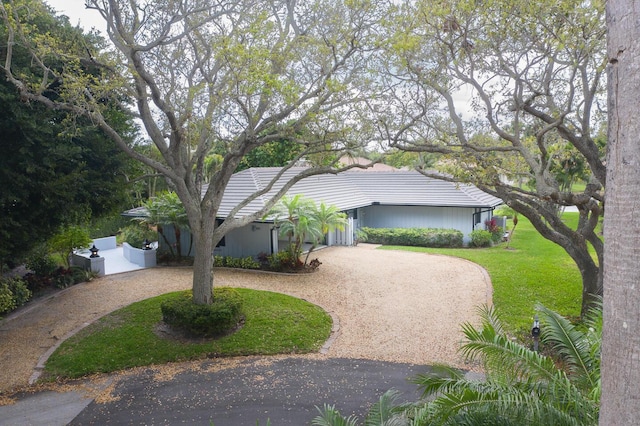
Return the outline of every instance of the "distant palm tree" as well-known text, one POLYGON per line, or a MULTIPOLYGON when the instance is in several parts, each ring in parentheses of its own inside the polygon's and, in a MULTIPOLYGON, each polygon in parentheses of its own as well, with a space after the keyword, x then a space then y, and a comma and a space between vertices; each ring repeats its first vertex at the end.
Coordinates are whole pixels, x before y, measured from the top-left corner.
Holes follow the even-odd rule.
POLYGON ((284 196, 270 213, 274 218, 275 223, 279 226, 279 232, 281 236, 287 237, 289 245, 288 249, 293 259, 297 261, 300 259, 305 241, 314 241, 320 237, 320 229, 313 214, 316 205, 310 200, 298 194, 292 197, 284 196))
POLYGON ((342 212, 334 205, 326 205, 323 201, 317 206, 314 205, 310 213, 314 220, 315 224, 319 229, 319 232, 314 232, 314 236, 318 236, 319 238, 314 239, 305 259, 305 265, 306 265, 310 254, 324 239, 327 233, 336 229, 343 230, 347 223, 347 218, 346 214, 342 212))
POLYGON ((148 215, 137 219, 149 226, 155 226, 158 232, 164 240, 170 251, 171 255, 179 258, 182 256, 181 237, 181 230, 190 228, 184 207, 175 192, 164 192, 142 204, 148 215), (164 231, 165 225, 171 225, 174 230, 174 235, 176 250, 175 252, 164 231))
MULTIPOLYGON (((471 361, 482 361, 486 377, 482 380, 468 379, 462 372, 446 366, 436 366, 431 373, 417 376, 413 381, 422 389, 424 399, 414 404, 386 408, 386 412, 394 415, 382 421, 365 422, 366 425, 519 425, 597 425, 601 390, 600 381, 600 356, 602 321, 602 309, 600 305, 590 309, 581 325, 575 325, 555 312, 538 305, 543 326, 542 342, 554 354, 554 358, 531 350, 515 342, 506 334, 496 313, 491 307, 481 309, 482 328, 478 329, 469 324, 462 325, 466 340, 460 351, 471 361)), ((342 423, 339 416, 334 423, 315 423, 321 425, 354 425, 358 423, 342 423)), ((333 407, 325 406, 323 415, 333 407)))

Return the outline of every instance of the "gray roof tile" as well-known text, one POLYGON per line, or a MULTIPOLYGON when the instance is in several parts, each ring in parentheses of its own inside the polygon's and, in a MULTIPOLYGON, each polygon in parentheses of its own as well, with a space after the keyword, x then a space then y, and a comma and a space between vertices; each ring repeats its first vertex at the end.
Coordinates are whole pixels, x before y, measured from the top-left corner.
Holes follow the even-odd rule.
MULTIPOLYGON (((397 171, 372 171, 367 173, 345 172, 338 174, 325 174, 312 176, 299 181, 288 191, 289 195, 301 194, 317 202, 333 205, 344 211, 374 204, 389 205, 456 207, 467 207, 490 208, 502 204, 501 200, 486 193, 471 185, 454 183, 427 177, 415 171, 397 171)), ((252 168, 237 173, 232 176, 226 189, 218 213, 218 217, 226 217, 232 209, 252 194, 267 187, 281 169, 275 168, 252 168)), ((240 211, 238 217, 261 210, 267 202, 289 179, 306 169, 301 167, 294 167, 285 172, 269 192, 254 200, 240 211)), ((137 215, 143 207, 125 212, 125 215, 137 215)))
MULTIPOLYGON (((338 174, 324 174, 306 178, 297 183, 288 191, 289 195, 301 194, 315 201, 337 206, 342 211, 375 204, 392 205, 468 207, 490 208, 502 204, 501 200, 486 193, 471 185, 454 183, 427 177, 415 171, 399 171, 372 171, 368 173, 346 172, 338 174)), ((231 179, 225 192, 219 212, 221 216, 228 214, 239 202, 256 191, 265 188, 281 168, 251 168, 235 174, 231 179)), ((256 200, 240 212, 241 215, 256 211, 288 180, 304 170, 304 168, 292 168, 286 172, 270 191, 261 198, 256 200)))

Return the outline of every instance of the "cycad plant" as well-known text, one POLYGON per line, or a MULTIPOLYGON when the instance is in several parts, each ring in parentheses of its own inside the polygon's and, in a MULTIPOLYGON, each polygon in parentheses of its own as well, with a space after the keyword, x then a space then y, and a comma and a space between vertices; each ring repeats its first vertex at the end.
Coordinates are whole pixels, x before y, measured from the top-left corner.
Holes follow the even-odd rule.
MULTIPOLYGON (((409 421, 404 407, 398 403, 399 393, 393 389, 383 394, 380 398, 371 408, 367 414, 364 423, 365 426, 401 426, 408 425, 409 421)), ((312 426, 355 426, 359 425, 357 416, 351 416, 347 418, 343 417, 334 406, 325 404, 323 409, 318 408, 320 415, 315 418, 312 422, 312 426)))
POLYGON ((471 380, 459 371, 441 366, 429 374, 420 375, 413 380, 422 390, 424 398, 435 397, 432 401, 414 407, 411 417, 415 420, 413 424, 432 425, 597 425, 600 394, 600 352, 602 321, 602 311, 600 306, 590 309, 582 325, 575 325, 557 313, 539 305, 542 327, 541 343, 555 356, 543 355, 512 341, 505 332, 494 308, 481 308, 482 327, 478 329, 469 324, 462 326, 467 341, 460 349, 468 360, 483 362, 485 374, 485 380, 471 380))
MULTIPOLYGON (((436 366, 430 373, 417 376, 412 380, 423 390, 423 400, 413 404, 387 409, 393 415, 394 423, 369 421, 366 425, 540 425, 596 425, 598 421, 598 410, 600 395, 600 356, 602 321, 601 305, 590 309, 581 325, 575 325, 555 312, 540 305, 538 309, 541 317, 543 347, 553 356, 536 352, 515 342, 506 334, 495 309, 486 307, 480 309, 482 326, 477 328, 467 323, 462 326, 466 340, 460 351, 470 361, 483 363, 484 379, 470 379, 462 372, 446 366, 436 366)), ((315 423, 325 425, 341 425, 337 423, 315 423)))

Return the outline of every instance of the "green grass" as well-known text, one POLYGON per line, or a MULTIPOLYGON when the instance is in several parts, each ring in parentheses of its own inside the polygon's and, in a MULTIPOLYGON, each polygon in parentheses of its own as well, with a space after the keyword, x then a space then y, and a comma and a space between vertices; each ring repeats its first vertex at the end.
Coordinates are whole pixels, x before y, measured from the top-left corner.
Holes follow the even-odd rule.
MULTIPOLYGON (((582 283, 579 271, 575 263, 561 247, 545 239, 537 232, 526 218, 519 216, 519 221, 511 241, 509 249, 505 249, 505 243, 486 249, 440 249, 409 247, 385 246, 380 248, 442 254, 467 259, 484 267, 490 275, 494 290, 493 301, 508 329, 512 332, 518 333, 529 332, 535 312, 535 304, 539 302, 567 317, 576 317, 580 315, 582 283)), ((577 223, 578 213, 565 213, 564 217, 567 223, 577 223)))
POLYGON ((132 367, 221 356, 253 355, 257 354, 306 353, 317 351, 329 337, 332 323, 330 316, 317 306, 303 300, 277 293, 244 289, 237 289, 244 299, 243 309, 246 317, 245 325, 234 334, 215 340, 210 340, 203 343, 179 343, 174 340, 158 337, 153 330, 161 319, 160 305, 163 300, 178 296, 181 292, 167 294, 136 303, 109 314, 63 343, 47 362, 45 369, 46 376, 50 378, 60 377, 73 378, 94 373, 105 373, 132 367))

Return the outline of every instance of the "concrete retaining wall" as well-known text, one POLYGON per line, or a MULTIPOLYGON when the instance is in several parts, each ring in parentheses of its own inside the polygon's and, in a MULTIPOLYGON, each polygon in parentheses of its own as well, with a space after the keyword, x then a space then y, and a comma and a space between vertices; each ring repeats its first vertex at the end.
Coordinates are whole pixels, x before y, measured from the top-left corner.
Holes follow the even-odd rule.
POLYGON ((116 249, 117 245, 115 236, 109 236, 111 237, 106 237, 102 238, 94 239, 92 243, 89 247, 91 247, 91 245, 95 245, 99 250, 109 250, 116 249))
POLYGON ((128 261, 143 267, 147 268, 156 266, 156 249, 145 250, 136 248, 132 246, 125 242, 123 245, 123 255, 128 261))
POLYGON ((105 276, 105 259, 102 257, 91 258, 80 254, 73 253, 71 257, 71 265, 81 267, 86 270, 90 270, 97 273, 98 276, 105 276))

